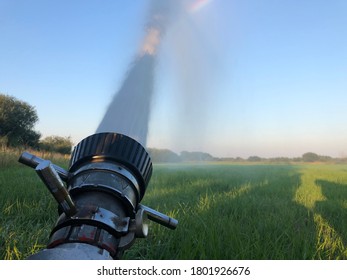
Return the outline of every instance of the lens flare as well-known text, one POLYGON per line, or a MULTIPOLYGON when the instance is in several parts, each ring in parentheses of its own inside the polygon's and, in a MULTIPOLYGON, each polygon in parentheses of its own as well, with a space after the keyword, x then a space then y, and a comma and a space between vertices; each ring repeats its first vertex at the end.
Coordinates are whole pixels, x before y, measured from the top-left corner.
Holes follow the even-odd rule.
POLYGON ((194 13, 200 10, 211 2, 211 0, 198 0, 194 1, 188 8, 188 11, 192 13, 194 13))
POLYGON ((160 40, 160 30, 157 28, 150 28, 147 33, 145 37, 144 41, 141 48, 141 55, 147 54, 151 55, 155 55, 158 44, 159 46, 160 40))

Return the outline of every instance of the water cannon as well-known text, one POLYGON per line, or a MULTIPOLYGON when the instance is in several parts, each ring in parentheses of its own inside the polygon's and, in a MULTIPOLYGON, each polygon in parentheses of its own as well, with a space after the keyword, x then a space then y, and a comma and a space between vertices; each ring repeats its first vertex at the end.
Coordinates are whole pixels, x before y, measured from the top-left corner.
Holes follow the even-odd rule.
POLYGON ((168 216, 140 203, 145 194, 152 172, 152 162, 147 152, 137 141, 123 134, 109 133, 97 133, 84 139, 74 148, 71 157, 68 171, 46 160, 24 151, 18 161, 35 169, 37 173, 57 202, 59 218, 51 232, 47 248, 29 257, 28 259, 76 259, 80 260, 95 259, 120 259, 126 249, 130 248, 137 238, 145 238, 148 234, 148 219, 156 222, 168 228, 173 229, 177 227, 178 221, 168 216))

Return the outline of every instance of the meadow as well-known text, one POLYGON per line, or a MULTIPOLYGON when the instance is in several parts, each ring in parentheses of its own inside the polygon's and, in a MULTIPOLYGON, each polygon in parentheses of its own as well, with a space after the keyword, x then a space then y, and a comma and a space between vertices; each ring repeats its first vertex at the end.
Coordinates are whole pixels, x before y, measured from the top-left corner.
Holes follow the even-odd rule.
MULTIPOLYGON (((258 164, 212 163, 210 164, 155 164, 152 178, 142 203, 178 219, 179 223, 178 228, 172 231, 154 223, 150 223, 149 236, 145 239, 137 239, 134 245, 125 254, 124 259, 297 259, 347 259, 347 165, 339 164, 258 164)), ((0 152, 0 259, 23 259, 45 247, 50 232, 57 218, 57 205, 33 169, 20 165, 17 161, 19 153, 0 152)), ((62 158, 52 158, 53 162, 66 168, 69 160, 62 158)))

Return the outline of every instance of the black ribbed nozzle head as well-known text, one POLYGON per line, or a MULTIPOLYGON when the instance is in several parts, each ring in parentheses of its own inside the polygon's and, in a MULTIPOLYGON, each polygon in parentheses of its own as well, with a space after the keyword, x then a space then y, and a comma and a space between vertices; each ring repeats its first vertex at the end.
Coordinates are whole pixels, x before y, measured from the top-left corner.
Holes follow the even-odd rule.
POLYGON ((124 166, 130 171, 139 183, 140 191, 140 201, 143 197, 152 173, 152 163, 149 155, 141 144, 126 135, 114 133, 99 133, 90 136, 82 140, 74 149, 71 156, 69 172, 74 172, 82 165, 98 161, 111 161, 124 166))

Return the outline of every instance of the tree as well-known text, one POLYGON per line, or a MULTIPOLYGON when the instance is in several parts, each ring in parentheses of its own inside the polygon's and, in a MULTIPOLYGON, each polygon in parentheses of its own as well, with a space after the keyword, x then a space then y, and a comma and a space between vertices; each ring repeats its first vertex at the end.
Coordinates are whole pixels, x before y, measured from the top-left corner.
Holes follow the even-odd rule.
POLYGON ((55 152, 63 154, 70 154, 72 149, 73 144, 70 137, 50 136, 47 137, 40 141, 40 149, 51 152, 55 152))
POLYGON ((201 152, 193 152, 183 151, 180 153, 180 157, 182 161, 214 161, 215 159, 213 156, 207 153, 201 152))
POLYGON ((319 160, 319 156, 317 154, 310 152, 308 152, 302 155, 302 157, 303 161, 306 162, 314 162, 319 160))
POLYGON ((247 161, 254 162, 260 162, 262 159, 258 156, 250 156, 247 160, 247 161))
POLYGON ((175 153, 170 150, 166 149, 160 149, 152 148, 148 148, 147 150, 151 158, 152 162, 178 162, 181 160, 179 156, 175 153))
POLYGON ((37 147, 40 136, 41 136, 39 132, 33 130, 35 124, 37 123, 38 119, 37 113, 34 107, 23 101, 21 101, 12 96, 0 94, 0 137, 7 140, 7 145, 12 146, 24 145, 33 147, 37 147))

